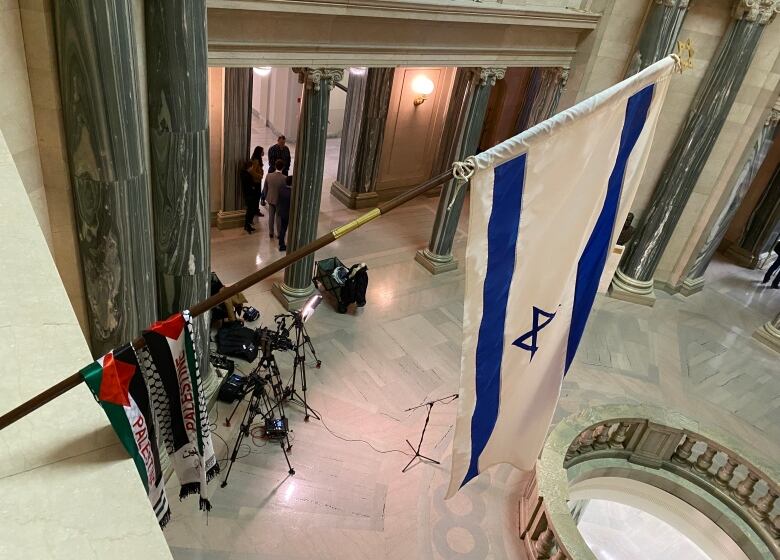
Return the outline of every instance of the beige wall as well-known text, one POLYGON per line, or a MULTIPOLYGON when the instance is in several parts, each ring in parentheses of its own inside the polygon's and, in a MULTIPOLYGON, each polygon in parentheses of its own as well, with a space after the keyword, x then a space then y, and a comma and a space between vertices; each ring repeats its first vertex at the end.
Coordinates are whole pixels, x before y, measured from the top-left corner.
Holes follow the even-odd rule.
POLYGON ((497 81, 491 92, 486 114, 485 122, 479 144, 480 150, 486 150, 511 137, 517 133, 516 128, 519 115, 522 109, 532 68, 508 68, 504 78, 497 81))
POLYGON ((36 126, 31 95, 20 9, 17 0, 8 0, 0 4, 0 85, 0 129, 4 136, 40 225, 49 248, 53 249, 52 236, 41 164, 36 135, 36 126))
POLYGON ((298 81, 298 76, 287 67, 273 68, 270 75, 268 121, 268 126, 278 134, 284 134, 290 142, 295 142, 297 134, 300 100, 303 86, 298 81))
MULTIPOLYGON (((209 32, 209 63, 213 65, 246 66, 325 66, 345 68, 351 66, 499 66, 568 65, 575 52, 581 33, 596 28, 598 16, 578 10, 554 8, 528 10, 525 6, 507 3, 458 1, 422 1, 386 0, 380 3, 364 2, 343 2, 338 10, 327 2, 281 2, 267 0, 239 3, 222 0, 210 0, 208 10, 209 32)), ((628 4, 640 0, 619 0, 628 4)))
MULTIPOLYGON (((579 8, 584 4, 588 4, 591 0, 510 0, 494 0, 506 5, 516 5, 531 8, 579 8)), ((638 0, 627 0, 632 2, 638 0)))
POLYGON ((388 113, 377 181, 377 191, 380 198, 392 196, 397 190, 412 186, 429 178, 443 128, 447 105, 455 72, 454 68, 398 68, 395 72, 388 113), (417 94, 412 91, 411 84, 417 75, 425 75, 434 82, 434 91, 425 102, 418 106, 414 105, 413 101, 417 94))
POLYGON ((209 139, 210 165, 209 169, 210 187, 210 210, 213 222, 215 214, 222 209, 223 183, 222 165, 224 126, 224 68, 208 68, 209 119, 209 139))
MULTIPOLYGON (((37 2, 23 2, 20 12, 26 64, 30 88, 34 124, 29 124, 29 130, 34 134, 35 150, 40 156, 40 176, 45 194, 47 213, 43 230, 45 236, 50 230, 50 244, 58 271, 82 329, 87 333, 87 316, 74 213, 61 110, 56 55, 50 1, 45 0, 37 2)), ((18 110, 26 115, 25 104, 18 100, 18 110)))
MULTIPOLYGON (((330 94, 328 120, 327 137, 331 138, 340 137, 342 132, 346 101, 346 92, 338 88, 334 87, 330 94)), ((348 88, 349 72, 348 67, 344 72, 344 76, 340 83, 348 88)))
POLYGON ((260 120, 260 124, 265 124, 268 113, 269 89, 270 75, 262 76, 253 71, 252 106, 253 117, 260 120))

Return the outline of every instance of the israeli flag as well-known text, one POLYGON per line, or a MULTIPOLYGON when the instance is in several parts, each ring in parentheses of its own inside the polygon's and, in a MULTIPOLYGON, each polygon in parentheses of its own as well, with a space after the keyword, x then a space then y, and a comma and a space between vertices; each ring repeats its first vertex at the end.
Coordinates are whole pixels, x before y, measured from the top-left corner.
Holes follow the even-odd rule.
POLYGON ((466 285, 461 385, 448 496, 489 467, 505 462, 523 470, 532 470, 543 445, 558 399, 563 378, 569 369, 584 330, 607 259, 624 222, 645 167, 659 115, 677 59, 670 56, 638 74, 471 159, 476 169, 471 181, 469 234, 466 256, 466 285))

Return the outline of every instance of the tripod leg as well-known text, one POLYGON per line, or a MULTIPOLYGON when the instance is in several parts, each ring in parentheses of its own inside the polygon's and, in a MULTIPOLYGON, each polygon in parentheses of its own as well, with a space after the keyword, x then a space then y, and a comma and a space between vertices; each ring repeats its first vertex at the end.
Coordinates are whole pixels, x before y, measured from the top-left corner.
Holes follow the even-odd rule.
POLYGON ((284 456, 288 466, 288 473, 291 475, 295 475, 295 470, 292 466, 290 462, 288 454, 284 444, 284 440, 280 440, 280 445, 282 449, 284 456))
POLYGON ((305 358, 301 362, 301 376, 303 399, 304 413, 305 411, 304 421, 308 422, 310 417, 309 412, 318 420, 321 420, 321 417, 308 405, 307 400, 307 383, 305 363, 304 364, 305 358))
POLYGON ((247 434, 256 414, 259 399, 254 391, 245 411, 231 455, 229 464, 223 480, 220 485, 223 489, 227 484, 232 468, 237 458, 238 451, 244 438, 247 434))
POLYGON ((414 456, 413 456, 407 464, 402 470, 402 473, 404 473, 408 470, 412 463, 417 457, 416 455, 414 456))
POLYGON ((316 351, 306 329, 304 324, 303 328, 304 338, 305 343, 309 349, 316 361, 316 368, 320 369, 321 365, 321 360, 319 360, 317 356, 316 351))

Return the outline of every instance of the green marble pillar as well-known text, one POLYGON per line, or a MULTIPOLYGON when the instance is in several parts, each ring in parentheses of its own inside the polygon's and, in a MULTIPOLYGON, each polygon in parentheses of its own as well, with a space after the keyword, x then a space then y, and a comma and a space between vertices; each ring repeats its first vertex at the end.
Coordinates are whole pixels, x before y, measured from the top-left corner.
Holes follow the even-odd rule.
POLYGON ((780 165, 777 164, 767 186, 753 209, 742 233, 737 242, 728 247, 726 255, 739 265, 749 268, 756 268, 761 260, 772 248, 780 234, 780 165))
POLYGON ((377 200, 376 188, 376 178, 378 170, 395 68, 370 68, 368 69, 354 69, 350 72, 346 103, 337 177, 331 188, 331 193, 349 208, 364 208, 374 206, 377 200))
POLYGON ((662 173, 651 200, 623 257, 612 284, 611 293, 614 297, 648 305, 654 304, 653 276, 678 222, 715 144, 747 72, 764 29, 774 18, 778 4, 777 0, 740 0, 735 4, 733 21, 722 39, 693 100, 690 111, 662 173))
POLYGON ((649 4, 647 13, 626 73, 626 77, 633 75, 675 51, 676 43, 689 7, 689 0, 652 0, 649 4))
MULTIPOLYGON (((453 179, 442 188, 430 242, 428 248, 418 251, 414 259, 424 266, 432 275, 456 269, 457 262, 452 255, 452 247, 466 192, 467 185, 460 185, 453 179)), ((465 118, 461 119, 462 127, 459 135, 456 135, 458 147, 454 161, 462 160, 466 157, 476 153, 484 122, 491 90, 496 81, 504 77, 505 68, 482 68, 473 70, 472 79, 473 89, 468 101, 465 105, 465 118)), ((459 115, 449 114, 448 119, 459 119, 459 115)))
MULTIPOLYGON (((150 163, 159 315, 163 317, 191 306, 209 296, 210 280, 210 253, 209 178, 206 9, 205 0, 157 0, 144 2, 145 16, 147 79, 151 158, 150 163)), ((207 388, 216 389, 216 376, 209 374, 208 314, 195 318, 195 331, 198 338, 201 363, 201 373, 207 388)))
POLYGON ((533 69, 526 92, 526 98, 516 126, 516 132, 519 133, 549 118, 555 114, 561 98, 565 90, 569 75, 569 68, 558 67, 544 68, 538 67, 533 69))
POLYGON ((735 183, 731 189, 727 201, 704 241, 689 269, 679 291, 684 295, 688 296, 702 290, 704 283, 704 274, 711 260, 724 237, 746 194, 765 158, 776 136, 777 125, 780 120, 780 110, 773 108, 764 123, 735 183))
POLYGON ((225 68, 224 125, 223 160, 223 201, 222 208, 223 212, 237 212, 243 225, 243 213, 239 211, 244 208, 244 204, 240 181, 240 175, 241 167, 246 164, 250 156, 250 151, 253 72, 252 68, 225 68))
POLYGON ((146 137, 143 128, 139 81, 139 65, 132 6, 129 0, 98 1, 60 0, 53 3, 53 10, 63 117, 90 327, 91 348, 96 357, 132 339, 157 318, 154 252, 153 245, 149 175, 145 154, 146 137))
MULTIPOLYGON (((293 251, 316 239, 322 188, 330 94, 335 82, 339 82, 343 77, 343 70, 332 68, 293 68, 298 73, 300 82, 304 84, 294 163, 292 195, 287 242, 288 251, 293 251)), ((296 262, 285 270, 284 283, 274 284, 273 291, 277 298, 289 309, 301 306, 315 290, 312 283, 314 255, 310 255, 296 262)))

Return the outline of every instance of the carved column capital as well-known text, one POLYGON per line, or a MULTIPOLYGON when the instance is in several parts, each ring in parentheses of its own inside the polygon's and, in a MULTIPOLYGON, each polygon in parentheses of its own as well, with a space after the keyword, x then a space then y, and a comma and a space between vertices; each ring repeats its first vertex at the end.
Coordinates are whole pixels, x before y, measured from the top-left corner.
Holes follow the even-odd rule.
POLYGON ((562 91, 566 89, 566 88, 570 73, 570 67, 562 67, 559 79, 559 84, 562 91))
POLYGON ((777 124, 780 120, 780 109, 773 107, 770 111, 764 126, 771 126, 777 124))
POLYGON ((491 86, 495 85, 496 81, 504 78, 506 70, 506 67, 484 67, 478 69, 479 71, 480 85, 484 86, 487 85, 491 86))
POLYGON ((293 67, 292 71, 298 74, 299 83, 306 84, 306 88, 319 92, 323 83, 327 86, 329 90, 333 89, 335 83, 341 81, 344 75, 344 70, 339 68, 320 68, 298 67, 293 67))
POLYGON ((760 25, 766 25, 771 22, 780 11, 780 0, 737 0, 734 7, 733 16, 737 19, 744 19, 752 22, 756 22, 760 25))

